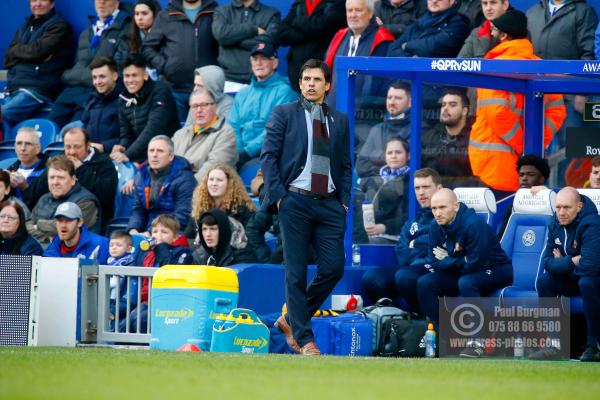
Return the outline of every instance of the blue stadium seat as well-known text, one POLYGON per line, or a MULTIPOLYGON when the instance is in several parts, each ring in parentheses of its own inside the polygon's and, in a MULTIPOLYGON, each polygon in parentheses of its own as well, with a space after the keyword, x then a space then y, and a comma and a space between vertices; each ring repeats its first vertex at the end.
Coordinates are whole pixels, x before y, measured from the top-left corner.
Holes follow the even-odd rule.
POLYGON ((250 192, 250 184, 252 180, 256 175, 260 168, 260 164, 257 159, 256 162, 248 163, 243 166, 239 172, 240 177, 242 180, 248 192, 250 192))
POLYGON ((30 127, 36 130, 40 137, 40 142, 43 149, 50 143, 56 140, 55 138, 59 131, 59 127, 53 121, 46 119, 30 119, 20 123, 14 127, 12 131, 9 139, 14 139, 19 129, 23 127, 30 127))
POLYGON ((536 285, 539 275, 543 273, 542 258, 548 234, 547 229, 548 220, 555 210, 556 193, 550 190, 543 190, 536 195, 532 195, 530 189, 520 189, 515 196, 513 204, 513 211, 501 240, 502 248, 512 260, 513 266, 513 285, 502 289, 498 294, 505 306, 522 305, 522 303, 511 304, 511 299, 519 297, 531 298, 532 303, 537 301, 536 285))
POLYGON ((492 225, 494 220, 494 216, 496 212, 496 200, 492 191, 487 188, 460 187, 454 189, 454 192, 458 198, 458 200, 474 210, 488 225, 492 225))
POLYGON ((5 158, 1 160, 0 161, 0 169, 7 169, 7 168, 18 160, 16 157, 11 157, 9 158, 5 158))
POLYGON ((7 158, 14 158, 15 156, 15 141, 13 140, 5 140, 7 141, 2 141, 0 144, 0 160, 3 160, 7 158))
POLYGON ((51 157, 59 155, 64 154, 64 143, 61 141, 57 141, 59 142, 54 142, 50 143, 43 149, 43 153, 48 157, 51 157))
POLYGON ((126 217, 120 217, 118 218, 114 218, 109 221, 107 225, 106 232, 105 236, 110 238, 110 236, 113 232, 118 231, 126 231, 127 229, 129 219, 126 217))
POLYGON ((134 202, 134 195, 124 195, 120 192, 122 187, 128 180, 133 179, 137 171, 136 167, 131 162, 121 163, 113 162, 118 174, 118 184, 115 202, 115 211, 114 218, 125 217, 129 218, 134 202))

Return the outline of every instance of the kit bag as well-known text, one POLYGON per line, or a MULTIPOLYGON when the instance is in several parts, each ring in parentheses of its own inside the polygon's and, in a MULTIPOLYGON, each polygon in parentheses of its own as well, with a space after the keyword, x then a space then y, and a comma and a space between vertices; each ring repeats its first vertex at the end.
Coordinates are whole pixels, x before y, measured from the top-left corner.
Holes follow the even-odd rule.
POLYGON ((414 319, 391 318, 382 324, 382 329, 379 346, 376 352, 377 355, 387 357, 425 357, 425 342, 424 338, 427 327, 427 321, 414 319))
POLYGON ((382 298, 373 305, 365 308, 359 312, 367 319, 371 320, 373 332, 372 335, 372 350, 374 355, 379 355, 378 352, 380 347, 382 328, 383 330, 383 323, 391 319, 410 319, 411 315, 410 313, 401 309, 392 306, 392 300, 388 298, 382 298))
POLYGON ((312 318, 312 329, 314 334, 315 342, 322 354, 345 356, 372 356, 372 322, 360 314, 348 313, 333 317, 316 317, 312 318))

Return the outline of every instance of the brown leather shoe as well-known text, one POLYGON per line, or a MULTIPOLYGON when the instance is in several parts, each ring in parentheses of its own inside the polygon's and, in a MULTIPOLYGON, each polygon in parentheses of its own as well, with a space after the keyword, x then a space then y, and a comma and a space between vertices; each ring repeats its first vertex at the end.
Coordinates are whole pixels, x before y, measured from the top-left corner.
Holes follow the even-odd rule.
POLYGON ((321 351, 317 348, 316 343, 312 341, 307 343, 301 348, 301 355, 310 356, 314 356, 321 355, 321 351))
POLYGON ((274 325, 285 335, 286 342, 295 353, 301 353, 301 350, 295 339, 294 339, 291 327, 288 323, 284 315, 281 315, 276 321, 274 325))

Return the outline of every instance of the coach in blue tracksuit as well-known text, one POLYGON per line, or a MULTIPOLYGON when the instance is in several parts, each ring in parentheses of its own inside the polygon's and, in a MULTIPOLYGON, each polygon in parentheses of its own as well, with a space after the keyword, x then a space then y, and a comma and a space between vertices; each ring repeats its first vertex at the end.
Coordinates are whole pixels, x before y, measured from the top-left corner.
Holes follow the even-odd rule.
MULTIPOLYGON (((600 218, 596 206, 588 197, 581 195, 572 187, 564 187, 558 194, 556 200, 556 214, 549 220, 548 230, 548 238, 543 258, 545 272, 536 283, 539 297, 574 296, 581 294, 583 301, 585 318, 587 326, 587 346, 581 357, 581 361, 600 361, 600 348, 598 344, 600 333, 600 218)), ((529 359, 553 359, 553 349, 533 353, 529 359)))
POLYGON ((431 207, 435 222, 431 223, 429 234, 429 248, 428 263, 431 273, 422 276, 417 283, 418 298, 422 311, 435 323, 439 321, 438 308, 438 297, 449 296, 477 297, 486 296, 497 290, 512 284, 513 276, 512 263, 502 248, 492 228, 471 209, 459 202, 455 194, 449 189, 441 189, 432 197, 431 207))
POLYGON ((425 266, 429 241, 429 227, 433 217, 430 206, 431 198, 441 187, 441 178, 438 172, 430 168, 424 168, 414 172, 414 189, 420 208, 414 220, 405 222, 400 233, 400 237, 395 249, 398 261, 399 268, 387 267, 382 267, 369 270, 363 276, 362 281, 363 291, 372 302, 384 297, 388 297, 395 300, 399 297, 403 298, 412 311, 419 312, 416 288, 416 283, 419 277, 428 272, 425 266))

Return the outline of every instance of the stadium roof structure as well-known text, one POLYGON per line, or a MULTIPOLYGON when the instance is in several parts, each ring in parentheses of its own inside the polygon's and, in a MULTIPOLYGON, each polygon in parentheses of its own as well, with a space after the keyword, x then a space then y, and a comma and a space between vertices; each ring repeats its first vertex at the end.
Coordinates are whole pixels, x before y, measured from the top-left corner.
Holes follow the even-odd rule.
MULTIPOLYGON (((337 95, 337 108, 349 115, 350 129, 354 133, 355 89, 355 80, 358 75, 368 75, 410 80, 412 100, 413 104, 421 104, 422 96, 422 83, 430 83, 457 86, 489 88, 522 93, 525 97, 525 135, 524 152, 543 156, 543 93, 580 94, 600 94, 600 61, 528 60, 503 60, 427 58, 343 57, 337 57, 335 64, 337 95)), ((411 149, 421 149, 421 137, 416 133, 421 131, 421 107, 411 107, 411 149)), ((420 151, 411 151, 410 166, 413 171, 420 167, 420 151)), ((410 189, 409 210, 410 219, 416 214, 417 206, 411 183, 410 189)), ((351 134, 351 145, 354 149, 354 138, 351 134)))

